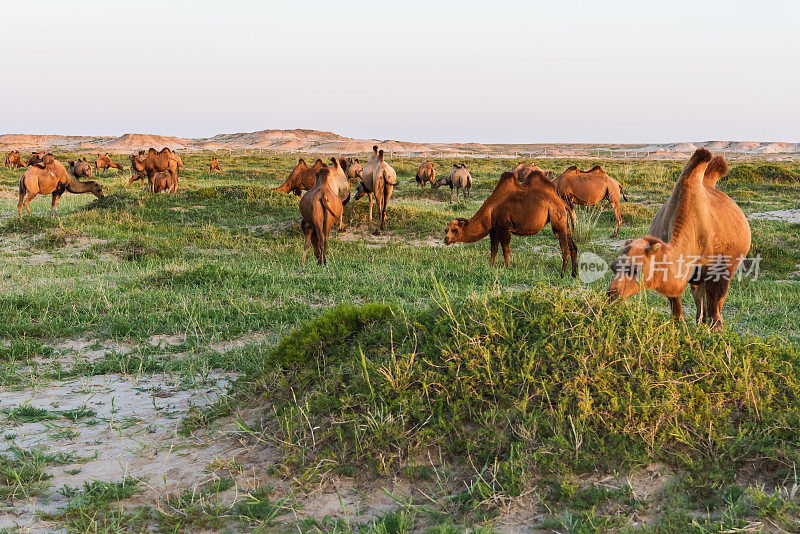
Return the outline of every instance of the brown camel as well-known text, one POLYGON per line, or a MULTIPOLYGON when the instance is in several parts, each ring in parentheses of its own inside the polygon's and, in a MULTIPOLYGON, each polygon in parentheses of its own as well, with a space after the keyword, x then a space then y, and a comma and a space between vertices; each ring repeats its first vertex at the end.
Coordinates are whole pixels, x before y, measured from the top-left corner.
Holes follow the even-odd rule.
POLYGON ((102 198, 102 191, 96 182, 79 182, 69 175, 65 166, 49 153, 42 156, 41 161, 30 166, 20 178, 18 212, 21 219, 23 215, 23 208, 31 215, 29 205, 34 198, 41 194, 52 194, 50 217, 57 213, 60 196, 67 190, 77 193, 91 192, 97 196, 102 198))
POLYGON ((519 162, 512 172, 517 180, 521 183, 526 181, 529 176, 535 171, 539 171, 543 173, 548 180, 552 180, 555 174, 551 171, 546 171, 537 166, 535 163, 525 164, 519 162))
POLYGON ((12 150, 6 154, 5 161, 5 167, 15 170, 21 168, 27 167, 27 165, 22 161, 20 153, 16 150, 12 150))
POLYGON ((415 180, 420 187, 424 188, 426 183, 430 183, 432 187, 436 179, 436 172, 435 165, 431 160, 426 160, 421 163, 415 176, 415 180))
POLYGON ((651 235, 628 241, 612 267, 615 275, 608 289, 608 296, 611 301, 627 298, 645 288, 655 290, 668 298, 673 316, 677 319, 683 318, 681 297, 687 285, 692 285, 698 320, 706 320, 715 331, 722 328, 721 310, 727 295, 733 274, 751 247, 751 232, 747 219, 737 204, 724 193, 715 187, 716 181, 727 173, 727 166, 721 157, 713 158, 707 149, 698 149, 688 162, 677 182, 671 195, 651 225, 651 235))
POLYGON ((444 185, 449 186, 451 191, 450 200, 451 205, 453 202, 453 194, 455 191, 456 201, 458 204, 458 192, 461 188, 463 198, 465 202, 469 199, 472 182, 471 175, 467 169, 465 164, 454 164, 450 173, 445 177, 441 177, 432 184, 432 188, 437 189, 444 185))
POLYGON ((321 159, 317 159, 312 167, 308 167, 303 158, 300 158, 296 166, 282 185, 274 189, 274 191, 288 193, 290 192, 298 196, 302 195, 302 191, 310 190, 316 184, 316 173, 323 168, 324 164, 321 159))
POLYGON ((178 169, 183 168, 181 159, 169 149, 165 147, 160 151, 151 148, 147 151, 141 151, 136 155, 131 155, 132 170, 136 174, 130 179, 129 184, 143 178, 142 174, 147 175, 149 190, 154 191, 153 175, 158 172, 168 171, 172 175, 171 192, 174 193, 179 183, 178 169))
POLYGON ((95 165, 95 171, 102 172, 103 175, 107 169, 112 168, 120 170, 123 170, 123 166, 111 160, 107 153, 103 154, 98 154, 98 156, 94 163, 95 165))
POLYGON ((27 161, 27 166, 29 167, 34 164, 39 162, 43 159, 46 154, 43 150, 38 150, 33 152, 27 161))
POLYGON ((92 178, 92 168, 90 163, 85 159, 87 158, 83 158, 76 161, 71 160, 68 162, 69 166, 69 172, 76 178, 92 178))
POLYGON ((361 181, 363 173, 363 168, 358 159, 356 158, 348 158, 347 161, 348 165, 348 169, 347 174, 349 179, 354 181, 357 183, 361 181))
POLYGON ((302 219, 301 228, 305 237, 305 241, 302 261, 304 265, 309 244, 310 241, 319 264, 323 265, 327 264, 328 241, 334 222, 342 217, 343 209, 343 204, 337 191, 339 187, 339 179, 331 168, 326 165, 317 172, 315 185, 304 194, 300 200, 299 207, 302 219))
POLYGON ((377 204, 380 220, 379 228, 376 230, 376 234, 384 229, 388 204, 394 188, 397 184, 396 171, 384 160, 384 151, 380 150, 377 154, 376 165, 370 166, 372 159, 364 169, 362 180, 358 187, 355 201, 367 194, 369 201, 369 220, 372 220, 373 199, 377 204), (368 167, 371 167, 371 172, 367 173, 368 167))
MULTIPOLYGON (((378 156, 378 146, 374 145, 372 148, 372 154, 367 162, 363 167, 362 172, 362 177, 361 179, 362 183, 372 183, 374 178, 374 174, 375 170, 379 163, 378 156)), ((370 221, 371 219, 371 213, 370 215, 370 221)))
POLYGON ((445 245, 460 242, 476 242, 489 235, 491 247, 491 264, 493 265, 499 246, 502 246, 506 267, 510 264, 510 240, 512 234, 524 236, 537 234, 549 221, 554 234, 558 238, 562 253, 562 278, 570 257, 572 262, 572 277, 577 276, 577 248, 573 240, 568 223, 569 217, 566 202, 556 194, 554 187, 540 170, 535 170, 524 183, 519 183, 513 172, 504 172, 496 187, 476 213, 471 219, 461 218, 453 220, 446 226, 445 245))
POLYGON ((222 170, 217 157, 215 156, 214 158, 213 156, 209 166, 210 168, 210 172, 212 173, 216 171, 217 172, 222 172, 222 170))
POLYGON ((168 171, 163 171, 153 174, 153 193, 159 193, 166 190, 170 194, 175 194, 177 187, 171 173, 168 171))
POLYGON ((626 200, 628 200, 620 183, 605 172, 600 165, 595 165, 588 171, 581 171, 573 164, 554 180, 559 195, 563 198, 569 198, 570 203, 587 206, 593 206, 604 200, 608 200, 615 214, 616 224, 612 237, 616 237, 622 222, 622 216, 620 202, 620 196, 626 200))

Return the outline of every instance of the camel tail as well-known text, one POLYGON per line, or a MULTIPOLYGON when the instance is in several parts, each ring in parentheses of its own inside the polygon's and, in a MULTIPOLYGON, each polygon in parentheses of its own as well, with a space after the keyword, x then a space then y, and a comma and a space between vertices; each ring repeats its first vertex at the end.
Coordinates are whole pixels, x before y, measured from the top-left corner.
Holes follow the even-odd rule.
POLYGON ((622 184, 620 183, 619 185, 621 194, 623 199, 627 202, 629 201, 626 195, 625 194, 622 184))

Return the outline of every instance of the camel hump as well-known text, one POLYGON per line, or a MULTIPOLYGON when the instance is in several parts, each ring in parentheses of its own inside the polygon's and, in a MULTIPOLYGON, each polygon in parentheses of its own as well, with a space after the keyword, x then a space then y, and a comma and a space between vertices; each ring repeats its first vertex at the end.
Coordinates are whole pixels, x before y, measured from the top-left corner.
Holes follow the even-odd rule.
POLYGON ((382 150, 381 149, 378 153, 379 160, 382 161, 384 160, 384 151, 382 150))
POLYGON ((571 165, 565 170, 568 171, 577 171, 578 169, 577 165, 571 165))
POLYGON ((598 171, 602 171, 602 167, 599 164, 595 164, 590 170, 589 172, 598 171))
POLYGON ((705 171, 706 176, 711 175, 720 178, 726 176, 728 173, 729 169, 728 165, 723 156, 719 155, 713 157, 705 171))
POLYGON ((700 184, 702 184, 703 177, 707 167, 712 158, 712 154, 705 148, 701 148, 696 150, 688 162, 683 171, 681 177, 684 181, 684 186, 690 186, 700 184))
POLYGON ((305 165, 306 164, 304 159, 303 158, 299 158, 298 163, 299 164, 305 165))

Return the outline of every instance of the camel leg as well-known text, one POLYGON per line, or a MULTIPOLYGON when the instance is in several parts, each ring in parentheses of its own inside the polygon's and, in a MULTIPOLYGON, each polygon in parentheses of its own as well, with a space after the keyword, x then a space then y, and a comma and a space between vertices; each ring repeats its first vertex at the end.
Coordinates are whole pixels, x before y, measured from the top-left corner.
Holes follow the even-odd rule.
POLYGON ((704 306, 706 303, 705 285, 701 284, 691 284, 690 287, 696 308, 696 322, 699 324, 703 322, 707 317, 708 309, 704 306))
MULTIPOLYGON (((18 209, 18 211, 20 219, 24 218, 23 217, 23 209, 24 199, 26 194, 25 190, 19 194, 18 209)), ((30 210, 28 209, 27 204, 25 204, 25 208, 28 212, 30 215, 30 210)))
POLYGON ((56 191, 52 193, 51 209, 50 214, 51 219, 53 217, 54 213, 57 215, 58 208, 58 204, 60 199, 61 194, 56 191))
POLYGON ((312 247, 314 251, 315 256, 321 265, 321 260, 320 262, 321 255, 319 237, 316 230, 316 227, 311 227, 311 241, 312 247))
POLYGON ((563 278, 566 267, 569 260, 572 256, 572 252, 568 242, 568 238, 566 232, 561 231, 556 234, 556 236, 558 239, 562 254, 562 265, 560 274, 562 279, 563 278))
POLYGON ((730 284, 730 279, 723 279, 712 282, 706 282, 706 289, 705 291, 707 298, 708 309, 706 313, 710 322, 710 326, 713 331, 722 331, 723 321, 721 313, 722 308, 726 299, 730 284))
POLYGON ((491 255, 490 260, 490 264, 494 267, 495 258, 498 251, 500 242, 498 237, 496 229, 492 228, 489 233, 490 239, 491 255))
POLYGON ((369 193, 367 194, 369 201, 369 212, 368 221, 371 222, 373 217, 373 210, 374 194, 369 193))
POLYGON ((304 248, 302 258, 302 263, 304 266, 306 259, 307 253, 311 237, 313 231, 313 227, 309 225, 307 226, 305 222, 302 222, 301 225, 305 238, 304 248))
POLYGON ((454 204, 453 203, 454 186, 450 186, 451 191, 450 200, 450 205, 454 204))
POLYGON ((674 319, 678 321, 683 319, 683 310, 680 296, 676 297, 672 297, 668 298, 670 305, 672 314, 674 319))
POLYGON ((497 230, 500 243, 502 247, 505 263, 506 267, 509 267, 510 255, 510 245, 511 233, 509 228, 501 228, 497 230))
POLYGON ((615 190, 609 189, 607 193, 607 197, 610 203, 614 213, 616 220, 616 226, 612 237, 617 237, 620 226, 621 226, 622 220, 620 197, 620 194, 618 189, 615 190))

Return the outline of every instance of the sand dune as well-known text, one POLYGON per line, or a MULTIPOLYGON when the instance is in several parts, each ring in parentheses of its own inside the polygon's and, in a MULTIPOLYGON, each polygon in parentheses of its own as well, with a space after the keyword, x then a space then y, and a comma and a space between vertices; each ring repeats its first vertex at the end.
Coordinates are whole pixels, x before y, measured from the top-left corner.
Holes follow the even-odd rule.
POLYGON ((627 155, 634 155, 655 159, 683 159, 700 147, 731 154, 784 155, 800 153, 800 143, 723 141, 677 142, 654 144, 569 144, 547 143, 525 144, 484 144, 471 142, 433 143, 369 139, 353 139, 331 132, 302 129, 289 130, 265 130, 254 132, 219 134, 209 138, 194 139, 148 134, 129 133, 118 137, 12 134, 0 135, 0 150, 30 151, 34 149, 43 149, 85 152, 104 152, 127 154, 152 147, 160 149, 165 146, 177 151, 226 150, 240 150, 245 149, 326 154, 362 154, 370 152, 373 145, 378 144, 391 155, 456 157, 469 156, 522 157, 529 155, 553 157, 627 155))

